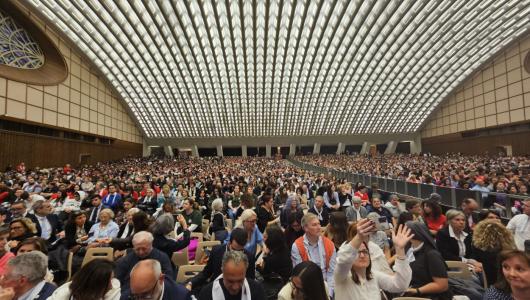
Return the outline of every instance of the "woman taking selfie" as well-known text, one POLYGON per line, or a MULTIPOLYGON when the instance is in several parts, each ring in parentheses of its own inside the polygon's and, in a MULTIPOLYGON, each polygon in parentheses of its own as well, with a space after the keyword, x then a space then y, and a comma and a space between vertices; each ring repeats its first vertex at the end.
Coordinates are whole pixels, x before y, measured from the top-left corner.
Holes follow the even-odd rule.
POLYGON ((339 250, 337 256, 337 262, 334 275, 335 283, 335 300, 350 299, 381 299, 381 289, 393 293, 400 293, 406 290, 411 280, 412 272, 405 254, 405 247, 412 238, 410 231, 406 226, 402 226, 392 233, 392 238, 396 251, 397 259, 395 265, 396 272, 392 275, 376 271, 372 272, 370 256, 368 249, 368 243, 371 231, 375 230, 375 222, 365 219, 361 219, 357 224, 357 234, 351 241, 342 245, 339 250))

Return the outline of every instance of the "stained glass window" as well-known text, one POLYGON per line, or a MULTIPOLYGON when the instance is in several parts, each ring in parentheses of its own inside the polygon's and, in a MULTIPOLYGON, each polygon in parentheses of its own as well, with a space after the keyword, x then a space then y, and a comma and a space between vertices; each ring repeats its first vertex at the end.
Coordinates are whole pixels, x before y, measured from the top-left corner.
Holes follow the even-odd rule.
POLYGON ((45 58, 42 50, 33 38, 9 16, 4 12, 0 10, 0 64, 23 69, 36 69, 40 67, 44 64, 45 58))

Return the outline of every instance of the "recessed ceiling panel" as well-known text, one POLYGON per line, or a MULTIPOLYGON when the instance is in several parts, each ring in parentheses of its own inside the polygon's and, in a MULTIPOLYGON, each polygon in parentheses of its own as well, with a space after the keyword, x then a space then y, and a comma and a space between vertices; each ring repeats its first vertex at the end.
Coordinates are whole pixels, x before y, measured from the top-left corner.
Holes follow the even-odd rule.
POLYGON ((121 95, 148 137, 173 137, 200 138, 219 137, 369 134, 415 132, 443 99, 472 72, 511 42, 527 33, 530 28, 530 0, 381 1, 243 0, 174 0, 170 1, 56 0, 22 0, 39 11, 90 58, 121 95))

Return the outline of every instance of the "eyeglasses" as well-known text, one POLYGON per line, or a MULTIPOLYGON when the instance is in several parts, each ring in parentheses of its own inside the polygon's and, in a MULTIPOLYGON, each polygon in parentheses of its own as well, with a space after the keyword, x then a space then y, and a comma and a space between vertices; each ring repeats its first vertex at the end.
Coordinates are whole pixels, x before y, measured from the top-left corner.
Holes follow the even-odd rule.
POLYGON ((359 251, 358 252, 359 256, 361 256, 361 254, 365 256, 369 256, 369 251, 367 250, 361 250, 359 251))
POLYGON ((154 299, 153 293, 156 288, 158 284, 158 280, 157 280, 154 285, 153 288, 150 289, 150 291, 144 293, 134 294, 130 294, 128 299, 135 300, 139 300, 146 299, 146 300, 150 299, 154 299))

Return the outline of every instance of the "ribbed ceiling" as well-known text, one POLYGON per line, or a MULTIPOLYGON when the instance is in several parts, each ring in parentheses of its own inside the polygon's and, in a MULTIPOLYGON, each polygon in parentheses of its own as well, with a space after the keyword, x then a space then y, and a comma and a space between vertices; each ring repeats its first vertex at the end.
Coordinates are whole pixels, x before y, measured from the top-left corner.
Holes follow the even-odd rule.
POLYGON ((416 132, 428 116, 447 95, 476 69, 511 42, 530 30, 530 0, 389 1, 215 0, 132 1, 119 0, 21 0, 26 4, 40 11, 96 65, 126 101, 147 137, 242 137, 396 133, 416 132))

